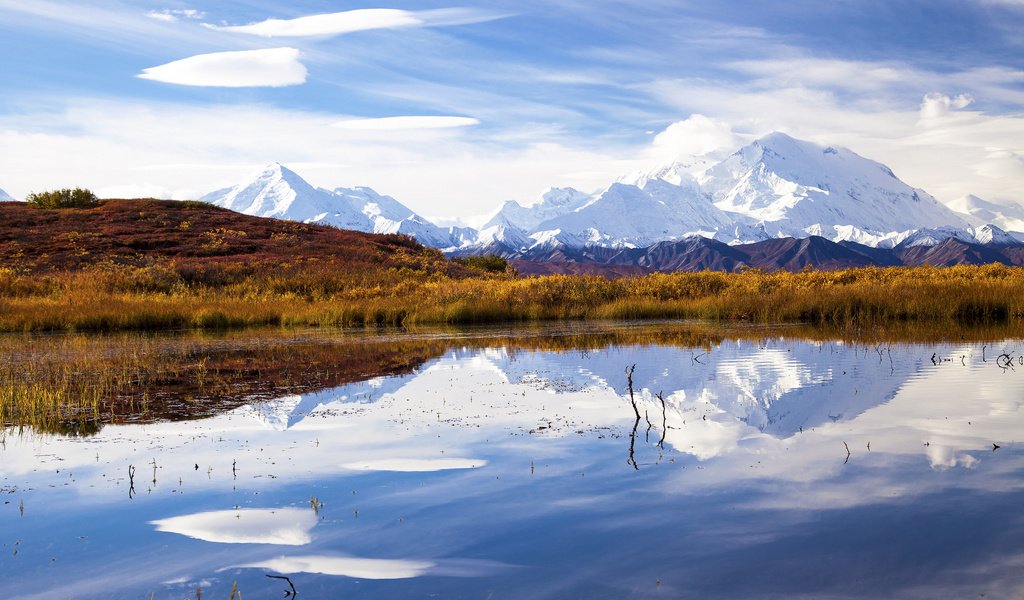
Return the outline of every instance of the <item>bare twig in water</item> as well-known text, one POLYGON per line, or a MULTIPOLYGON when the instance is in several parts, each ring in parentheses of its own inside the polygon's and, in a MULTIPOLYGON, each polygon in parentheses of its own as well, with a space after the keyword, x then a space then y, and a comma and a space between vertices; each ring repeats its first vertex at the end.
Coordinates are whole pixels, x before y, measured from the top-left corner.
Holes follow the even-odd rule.
POLYGON ((1013 359, 1012 354, 1008 353, 1003 353, 998 356, 996 361, 998 366, 1005 371, 1008 370, 1013 370, 1013 359))
POLYGON ((1000 448, 1000 447, 1002 447, 997 444, 993 443, 993 449, 992 451, 994 452, 1000 448))
POLYGON ((640 419, 638 415, 631 430, 630 438, 629 455, 627 462, 633 466, 634 470, 639 470, 637 462, 635 458, 635 438, 640 419))
POLYGON ((661 438, 658 443, 658 447, 664 449, 664 442, 666 435, 667 431, 667 427, 666 404, 663 396, 663 392, 659 390, 657 397, 661 402, 662 407, 663 419, 662 433, 661 438))
POLYGON ((129 465, 128 471, 130 483, 129 495, 129 499, 133 499, 135 492, 134 482, 135 468, 133 465, 129 465))
POLYGON ((635 370, 635 363, 632 366, 627 368, 625 371, 627 379, 628 388, 631 404, 635 412, 637 422, 640 418, 640 414, 635 400, 632 376, 635 370))
POLYGON ((289 585, 292 591, 284 593, 287 598, 289 595, 293 598, 297 597, 297 593, 295 587, 290 578, 286 576, 282 576, 266 574, 266 577, 276 579, 285 580, 289 585))
POLYGON ((845 461, 844 460, 844 465, 848 463, 851 453, 848 445, 844 440, 844 446, 846 449, 847 455, 845 461))
POLYGON ((629 456, 627 462, 632 465, 635 470, 639 470, 638 465, 635 459, 635 439, 636 433, 640 420, 640 414, 635 400, 634 393, 632 376, 635 370, 635 363, 631 366, 626 368, 625 372, 627 379, 628 390, 632 407, 635 413, 635 419, 630 436, 629 456))

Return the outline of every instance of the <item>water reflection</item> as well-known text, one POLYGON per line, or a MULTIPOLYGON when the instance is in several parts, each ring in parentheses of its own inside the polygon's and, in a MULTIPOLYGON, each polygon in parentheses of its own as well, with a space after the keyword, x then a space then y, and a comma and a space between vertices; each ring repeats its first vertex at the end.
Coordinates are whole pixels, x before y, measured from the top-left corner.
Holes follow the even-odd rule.
POLYGON ((305 545, 311 542, 310 532, 317 523, 317 519, 313 511, 294 508, 244 509, 203 512, 151 521, 157 531, 174 533, 209 542, 239 544, 305 545))
POLYGON ((1013 596, 1024 590, 1018 569, 1024 523, 1017 510, 1024 497, 1024 454, 1017 440, 1024 429, 1024 369, 1003 369, 994 359, 1001 352, 1020 354, 1018 341, 880 346, 776 336, 727 338, 710 345, 634 344, 551 349, 455 344, 406 371, 241 406, 200 421, 109 426, 91 438, 7 435, 2 460, 0 531, 8 532, 0 567, 0 593, 25 595, 25 580, 39 596, 105 597, 114 588, 131 595, 178 597, 186 587, 204 581, 225 598, 236 580, 247 598, 280 597, 280 588, 266 586, 262 572, 287 574, 307 596, 630 597, 916 597, 1013 596), (106 564, 138 560, 145 575, 116 585, 100 575, 106 564), (147 465, 134 476, 136 495, 126 505, 127 465, 147 465), (633 402, 624 370, 633 364, 633 402), (160 547, 160 560, 138 558, 160 547))
POLYGON ((435 563, 427 561, 374 559, 349 557, 309 555, 280 557, 260 562, 238 566, 241 568, 253 568, 266 569, 283 574, 310 573, 373 580, 413 578, 428 573, 435 563))
POLYGON ((388 459, 377 459, 345 464, 343 468, 359 471, 423 472, 438 471, 456 469, 469 469, 482 467, 486 465, 488 461, 481 459, 447 458, 439 459, 394 458, 388 459))

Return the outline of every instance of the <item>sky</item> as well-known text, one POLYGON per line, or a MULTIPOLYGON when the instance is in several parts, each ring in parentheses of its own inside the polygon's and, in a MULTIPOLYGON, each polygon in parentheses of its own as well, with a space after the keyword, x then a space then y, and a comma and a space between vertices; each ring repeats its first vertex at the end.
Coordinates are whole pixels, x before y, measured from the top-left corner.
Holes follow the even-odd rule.
POLYGON ((891 167, 901 179, 948 202, 970 193, 1000 204, 1024 201, 1024 0, 793 0, 782 2, 719 0, 501 0, 460 4, 431 0, 385 3, 318 1, 0 0, 0 188, 19 198, 32 191, 69 186, 87 186, 104 197, 194 198, 242 180, 269 162, 281 162, 321 188, 369 186, 430 217, 464 217, 488 212, 508 198, 529 205, 551 185, 594 191, 627 173, 688 154, 731 151, 773 130, 824 144, 842 145, 891 167))

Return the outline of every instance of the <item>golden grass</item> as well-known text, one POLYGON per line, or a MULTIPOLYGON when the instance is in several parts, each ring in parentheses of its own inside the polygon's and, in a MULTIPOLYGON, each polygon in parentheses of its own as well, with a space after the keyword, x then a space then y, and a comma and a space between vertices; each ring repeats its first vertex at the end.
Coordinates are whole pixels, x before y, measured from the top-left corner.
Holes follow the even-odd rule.
POLYGON ((837 325, 864 325, 900 321, 942 321, 964 323, 1003 323, 1024 317, 1024 269, 999 265, 950 267, 870 268, 833 271, 656 274, 612 280, 597 276, 576 276, 451 278, 442 274, 394 269, 357 273, 301 269, 196 284, 177 273, 172 265, 142 267, 96 267, 69 273, 28 275, 0 269, 0 331, 94 331, 241 328, 259 326, 304 327, 340 327, 374 325, 454 324, 571 319, 623 319, 672 318, 758 322, 800 322, 837 325))

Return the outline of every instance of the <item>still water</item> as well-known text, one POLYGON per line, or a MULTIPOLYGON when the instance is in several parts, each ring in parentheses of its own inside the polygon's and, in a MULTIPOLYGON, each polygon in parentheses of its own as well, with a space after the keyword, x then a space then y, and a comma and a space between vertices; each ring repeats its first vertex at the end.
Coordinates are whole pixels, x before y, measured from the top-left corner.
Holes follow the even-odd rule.
MULTIPOLYGON (((235 585, 244 599, 281 598, 293 588, 299 598, 1008 598, 1024 597, 1024 371, 1021 340, 867 344, 791 333, 784 328, 761 333, 723 331, 712 343, 649 343, 639 334, 611 344, 555 328, 538 335, 564 339, 546 349, 536 333, 504 330, 498 342, 477 333, 431 335, 442 349, 388 375, 231 407, 204 419, 104 426, 93 436, 63 436, 10 428, 0 443, 0 598, 229 598, 235 585)), ((379 344, 397 344, 403 334, 381 336, 379 344)), ((365 351, 367 335, 351 351, 365 351)))

